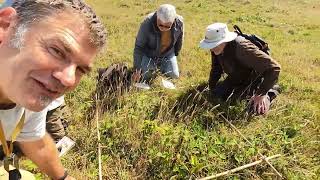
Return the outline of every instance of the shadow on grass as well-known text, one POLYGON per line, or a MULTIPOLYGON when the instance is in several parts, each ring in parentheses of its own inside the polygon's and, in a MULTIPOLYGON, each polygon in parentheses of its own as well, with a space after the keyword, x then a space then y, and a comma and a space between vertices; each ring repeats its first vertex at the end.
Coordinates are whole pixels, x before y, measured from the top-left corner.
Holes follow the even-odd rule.
MULTIPOLYGON (((207 83, 202 83, 197 86, 189 89, 183 93, 176 99, 168 102, 162 102, 154 109, 150 119, 157 119, 161 121, 173 121, 174 123, 181 122, 188 124, 192 123, 194 119, 198 121, 207 128, 214 126, 214 124, 225 121, 220 117, 223 116, 232 121, 237 121, 245 119, 248 119, 244 110, 243 104, 236 102, 225 102, 212 96, 209 90, 207 83)), ((98 73, 96 90, 92 94, 91 96, 94 103, 88 109, 85 114, 85 118, 89 124, 94 117, 98 106, 99 114, 101 115, 106 111, 111 112, 119 108, 120 104, 119 102, 123 95, 130 92, 132 85, 132 70, 128 68, 125 64, 117 63, 105 68, 99 69, 98 73)))
POLYGON ((226 102, 216 97, 211 94, 207 83, 202 83, 188 90, 177 98, 177 99, 173 104, 170 113, 174 116, 175 122, 182 122, 191 123, 194 119, 200 121, 201 124, 207 128, 217 123, 225 122, 222 116, 235 123, 247 121, 251 118, 246 112, 246 104, 242 102, 237 101, 231 102, 226 102))

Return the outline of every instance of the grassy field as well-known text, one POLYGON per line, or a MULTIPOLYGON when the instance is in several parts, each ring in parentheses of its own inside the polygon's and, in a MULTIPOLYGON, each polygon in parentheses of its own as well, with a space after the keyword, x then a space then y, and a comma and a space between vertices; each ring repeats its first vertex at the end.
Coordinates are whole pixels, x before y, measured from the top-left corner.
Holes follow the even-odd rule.
MULTIPOLYGON (((177 12, 185 18, 185 39, 181 55, 178 59, 182 77, 175 82, 178 90, 166 90, 155 84, 151 91, 132 91, 119 99, 117 106, 100 116, 101 143, 105 146, 102 152, 103 179, 193 179, 219 173, 260 159, 259 152, 267 156, 282 153, 282 157, 271 162, 286 179, 320 179, 320 27, 320 0, 314 0, 206 0, 173 0, 169 2, 177 7, 177 12), (247 118, 243 116, 244 104, 217 107, 207 101, 205 92, 198 92, 194 89, 199 85, 207 82, 211 62, 209 53, 200 49, 197 44, 203 37, 206 26, 214 22, 224 22, 229 24, 229 29, 236 23, 246 32, 258 34, 269 42, 272 50, 272 56, 283 66, 279 83, 284 90, 272 107, 272 111, 266 116, 247 118), (223 112, 254 146, 249 144, 218 115, 223 112)), ((108 30, 108 49, 98 59, 95 67, 105 67, 116 62, 126 62, 131 68, 135 37, 141 22, 147 14, 153 11, 161 4, 168 1, 156 0, 87 0, 102 18, 108 30)), ((62 160, 73 176, 79 179, 97 179, 98 173, 97 140, 95 120, 86 118, 85 113, 95 102, 90 98, 95 89, 96 72, 86 77, 75 91, 67 95, 67 101, 73 111, 74 119, 69 130, 69 136, 76 140, 77 146, 62 160)), ((266 163, 222 177, 228 179, 274 179, 278 177, 266 163)))

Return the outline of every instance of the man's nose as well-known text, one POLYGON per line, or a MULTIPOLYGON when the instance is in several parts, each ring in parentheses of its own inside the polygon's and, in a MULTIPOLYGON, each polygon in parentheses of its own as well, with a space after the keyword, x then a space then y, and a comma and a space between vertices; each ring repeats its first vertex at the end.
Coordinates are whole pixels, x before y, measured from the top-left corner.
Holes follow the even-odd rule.
POLYGON ((61 82, 61 84, 62 84, 67 87, 71 87, 75 85, 76 83, 76 70, 77 66, 73 64, 71 64, 61 69, 63 70, 55 71, 53 74, 53 76, 61 82))

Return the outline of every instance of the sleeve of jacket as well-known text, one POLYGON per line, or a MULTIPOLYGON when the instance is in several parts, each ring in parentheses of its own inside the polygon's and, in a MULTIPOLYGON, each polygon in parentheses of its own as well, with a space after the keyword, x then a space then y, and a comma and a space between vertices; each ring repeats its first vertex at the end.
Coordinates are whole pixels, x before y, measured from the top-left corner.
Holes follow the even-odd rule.
POLYGON ((141 68, 141 64, 143 55, 143 50, 145 47, 147 42, 147 38, 146 36, 147 32, 148 24, 147 20, 143 20, 145 21, 141 23, 140 28, 139 30, 136 38, 133 59, 134 57, 134 64, 133 62, 134 68, 135 69, 139 69, 141 68))
POLYGON ((178 56, 182 47, 184 36, 184 27, 183 18, 182 16, 178 16, 178 21, 180 21, 181 25, 181 33, 178 38, 174 48, 175 52, 175 56, 178 56))
POLYGON ((256 93, 256 95, 264 95, 268 92, 269 88, 270 90, 277 81, 280 73, 280 68, 281 70, 280 64, 273 59, 273 58, 262 51, 248 40, 244 40, 238 44, 236 53, 237 57, 241 62, 241 63, 250 68, 254 69, 258 74, 262 76, 264 80, 263 81, 256 93))
POLYGON ((209 86, 210 90, 213 90, 215 87, 217 83, 221 77, 221 76, 223 72, 223 70, 219 62, 219 60, 217 57, 216 59, 214 55, 212 55, 212 61, 210 74, 209 81, 209 86))

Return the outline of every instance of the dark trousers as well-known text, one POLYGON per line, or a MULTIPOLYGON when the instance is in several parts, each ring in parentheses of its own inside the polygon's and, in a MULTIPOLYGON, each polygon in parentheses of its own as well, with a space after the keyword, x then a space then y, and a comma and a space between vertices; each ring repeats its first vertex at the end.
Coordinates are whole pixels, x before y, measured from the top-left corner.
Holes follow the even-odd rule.
MULTIPOLYGON (((223 81, 219 82, 218 82, 214 89, 212 91, 213 96, 221 99, 225 101, 229 101, 233 102, 237 100, 248 100, 253 96, 260 85, 262 83, 263 79, 258 77, 254 80, 251 80, 237 84, 232 78, 228 77, 223 81)), ((267 93, 268 97, 269 95, 270 102, 277 97, 278 94, 280 93, 278 85, 274 85, 267 93)))

